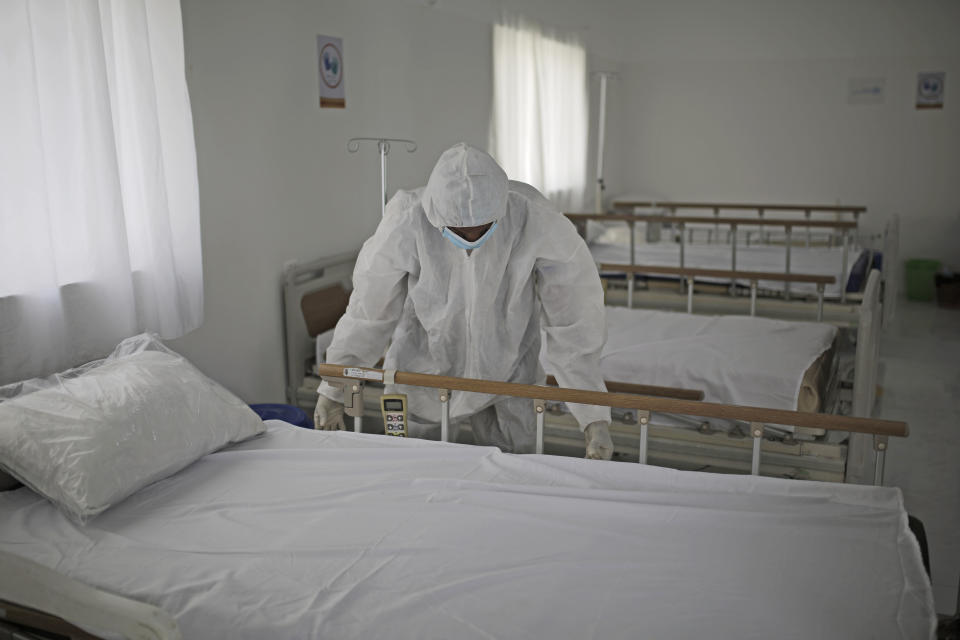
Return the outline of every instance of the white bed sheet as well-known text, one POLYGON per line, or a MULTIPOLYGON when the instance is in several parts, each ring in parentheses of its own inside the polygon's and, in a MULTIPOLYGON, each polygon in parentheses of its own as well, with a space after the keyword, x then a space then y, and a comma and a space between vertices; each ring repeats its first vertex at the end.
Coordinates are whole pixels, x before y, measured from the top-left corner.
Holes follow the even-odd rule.
POLYGON ((148 487, 81 528, 27 489, 0 494, 0 549, 26 557, 87 583, 158 605, 176 617, 185 638, 625 638, 707 637, 716 638, 930 638, 934 622, 931 594, 897 489, 682 472, 630 464, 541 456, 513 456, 494 449, 342 433, 314 432, 271 421, 266 436, 208 456, 171 478, 148 487))
MULTIPOLYGON (((793 247, 791 251, 791 272, 838 277, 842 266, 843 247, 793 247)), ((737 270, 785 272, 785 247, 772 245, 752 245, 748 247, 740 245, 737 249, 737 270)), ((684 266, 694 268, 731 269, 731 246, 723 244, 694 244, 685 245, 684 266)), ((671 242, 649 243, 638 242, 635 251, 635 263, 650 266, 665 266, 676 267, 680 265, 680 244, 671 242)), ((589 245, 594 262, 630 264, 628 237, 625 233, 624 242, 604 241, 610 238, 608 233, 589 245)), ((791 283, 791 293, 816 295, 816 285, 809 283, 791 283)), ((773 291, 784 291, 784 282, 761 280, 757 285, 762 289, 773 291)), ((841 286, 839 282, 825 286, 825 298, 840 298, 841 286)), ((860 251, 851 249, 848 256, 847 270, 841 282, 846 282, 860 251)), ((749 281, 737 281, 742 285, 749 286, 749 281)), ((712 279, 698 278, 706 283, 712 279)))
POLYGON ((832 344, 837 332, 836 327, 821 323, 786 321, 746 316, 712 316, 653 310, 606 307, 608 337, 602 354, 601 367, 606 380, 704 390, 704 401, 780 409, 795 410, 805 372, 832 344))

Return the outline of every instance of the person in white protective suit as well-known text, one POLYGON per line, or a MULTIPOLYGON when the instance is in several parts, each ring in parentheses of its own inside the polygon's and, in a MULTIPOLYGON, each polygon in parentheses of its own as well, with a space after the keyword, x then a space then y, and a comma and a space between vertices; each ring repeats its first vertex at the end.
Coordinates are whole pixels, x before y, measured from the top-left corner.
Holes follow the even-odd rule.
MULTIPOLYGON (((353 276, 354 291, 327 351, 327 362, 351 366, 372 366, 383 356, 385 369, 543 385, 546 376, 540 364, 542 334, 545 339, 543 360, 563 387, 606 391, 598 363, 606 334, 602 286, 589 250, 572 225, 534 187, 510 180, 489 154, 462 143, 442 153, 424 188, 398 192, 389 202, 379 226, 360 251, 353 276)), ((535 450, 535 414, 532 400, 454 391, 450 397, 450 438, 455 440, 457 423, 469 422, 477 444, 492 444, 508 452, 527 453, 535 450)), ((411 436, 426 437, 439 433, 440 409, 437 390, 391 385, 385 393, 407 393, 411 436)), ((613 448, 609 433, 610 408, 574 404, 569 406, 585 435, 588 458, 610 459, 613 448)), ((343 429, 342 392, 323 382, 315 413, 315 425, 321 429, 343 429)))

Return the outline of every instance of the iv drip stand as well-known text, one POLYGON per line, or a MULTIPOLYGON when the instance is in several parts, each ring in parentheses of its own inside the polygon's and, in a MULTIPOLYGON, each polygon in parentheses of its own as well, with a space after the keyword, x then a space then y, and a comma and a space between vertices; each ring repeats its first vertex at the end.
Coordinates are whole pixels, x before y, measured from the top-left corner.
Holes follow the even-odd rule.
POLYGON ((598 113, 597 154, 597 160, 595 204, 594 212, 603 213, 603 192, 605 189, 603 174, 603 167, 605 139, 606 109, 607 82, 609 78, 616 78, 616 73, 601 71, 603 72, 595 72, 600 78, 600 91, 598 113))
POLYGON ((408 153, 414 153, 417 149, 417 145, 414 141, 405 139, 378 138, 366 137, 359 137, 348 140, 347 145, 348 152, 355 153, 359 150, 359 142, 366 141, 376 142, 379 151, 380 157, 381 209, 381 217, 385 212, 385 208, 387 193, 385 179, 385 159, 390 150, 390 142, 404 143, 408 153))

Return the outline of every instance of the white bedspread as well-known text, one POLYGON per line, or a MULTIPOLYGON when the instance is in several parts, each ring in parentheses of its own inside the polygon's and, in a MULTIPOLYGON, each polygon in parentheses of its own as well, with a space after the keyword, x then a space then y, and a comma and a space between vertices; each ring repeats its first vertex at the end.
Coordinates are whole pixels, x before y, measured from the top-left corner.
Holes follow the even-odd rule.
POLYGON ((145 489, 81 528, 27 489, 0 494, 0 549, 27 557, 90 584, 158 605, 177 619, 185 638, 895 638, 929 638, 933 623, 932 598, 897 489, 682 472, 623 463, 504 454, 494 449, 352 434, 306 431, 272 420, 264 437, 209 456, 171 478, 145 489))
MULTIPOLYGON (((838 298, 840 294, 840 273, 842 265, 843 247, 791 247, 791 273, 835 276, 839 282, 825 286, 825 298, 838 298)), ((785 247, 773 245, 752 245, 747 247, 740 245, 737 249, 737 269, 747 271, 772 271, 781 273, 785 271, 785 247)), ((724 244, 694 244, 685 247, 684 266, 694 268, 731 269, 731 246, 724 244)), ((636 246, 636 264, 651 266, 665 266, 676 267, 680 265, 680 244, 671 242, 649 243, 638 242, 636 246)), ((609 232, 589 246, 595 262, 629 264, 629 234, 624 234, 623 242, 609 242, 612 238, 609 232)), ((816 285, 808 283, 791 283, 791 293, 816 295, 816 285)), ((760 280, 759 288, 775 291, 784 291, 784 282, 760 280)), ((851 249, 848 256, 847 270, 842 282, 846 281, 860 251, 851 249)), ((749 281, 737 282, 748 287, 749 281)), ((701 279, 707 283, 711 279, 701 279)))
POLYGON ((749 316, 709 316, 663 311, 606 307, 608 336, 600 365, 606 380, 704 390, 705 401, 780 409, 795 410, 804 373, 817 358, 831 346, 837 331, 836 327, 820 323, 785 321, 749 316))

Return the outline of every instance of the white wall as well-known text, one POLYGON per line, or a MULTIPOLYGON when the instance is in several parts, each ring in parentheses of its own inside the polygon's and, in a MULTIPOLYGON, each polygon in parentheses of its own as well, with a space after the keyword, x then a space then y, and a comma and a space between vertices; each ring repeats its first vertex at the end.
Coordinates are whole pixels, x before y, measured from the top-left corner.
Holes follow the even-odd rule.
POLYGON ((682 62, 636 65, 623 74, 623 110, 634 117, 623 129, 623 153, 620 158, 629 189, 660 192, 664 197, 682 200, 864 204, 870 209, 863 226, 879 231, 888 214, 899 213, 902 218, 901 253, 906 257, 935 257, 960 267, 956 246, 960 235, 960 92, 940 111, 914 109, 916 73, 921 70, 946 70, 948 79, 960 79, 960 61, 944 59, 919 60, 862 60, 711 62, 682 62), (847 105, 847 79, 859 77, 885 77, 886 102, 876 105, 847 105))
POLYGON ((960 269, 960 179, 960 11, 956 2, 762 2, 739 0, 725 4, 648 2, 645 19, 635 21, 631 41, 621 28, 617 32, 624 63, 619 87, 623 119, 621 156, 614 160, 622 166, 623 191, 683 200, 744 201, 863 204, 870 209, 863 226, 878 232, 891 212, 902 215, 901 257, 933 257, 960 269), (918 71, 946 71, 946 108, 936 111, 914 109, 918 71), (885 98, 883 104, 853 105, 847 103, 848 81, 853 78, 885 78, 885 98))
POLYGON ((379 162, 376 147, 365 147, 357 154, 348 154, 344 145, 352 136, 384 136, 415 139, 420 149, 412 155, 394 148, 387 160, 388 190, 423 184, 439 153, 461 139, 485 148, 490 109, 491 37, 489 26, 411 3, 362 1, 324 2, 237 0, 182 0, 186 57, 197 144, 205 286, 205 322, 200 329, 172 344, 198 366, 248 402, 281 402, 284 398, 281 298, 281 273, 285 260, 307 260, 357 248, 378 223, 379 162), (319 109, 315 36, 319 34, 343 37, 347 109, 319 109))

